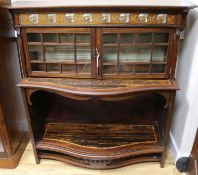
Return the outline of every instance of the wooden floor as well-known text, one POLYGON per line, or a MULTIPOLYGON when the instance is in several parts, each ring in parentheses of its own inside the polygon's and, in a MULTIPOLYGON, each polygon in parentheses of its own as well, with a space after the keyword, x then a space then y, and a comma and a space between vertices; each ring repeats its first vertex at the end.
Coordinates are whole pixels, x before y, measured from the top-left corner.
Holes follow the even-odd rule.
POLYGON ((32 144, 29 144, 17 168, 13 170, 0 169, 0 175, 181 175, 176 169, 170 158, 171 156, 169 155, 165 165, 165 168, 160 168, 159 163, 145 163, 137 164, 129 166, 122 168, 110 170, 92 170, 81 168, 75 167, 71 165, 56 161, 52 160, 41 160, 41 163, 37 165, 35 164, 33 152, 31 145, 32 144))

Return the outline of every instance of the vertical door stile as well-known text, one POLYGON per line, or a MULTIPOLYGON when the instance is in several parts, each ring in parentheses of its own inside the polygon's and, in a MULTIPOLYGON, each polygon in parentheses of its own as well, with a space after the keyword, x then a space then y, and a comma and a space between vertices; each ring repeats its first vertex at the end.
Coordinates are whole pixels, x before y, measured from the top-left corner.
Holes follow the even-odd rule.
POLYGON ((96 61, 96 28, 92 28, 91 30, 90 28, 91 42, 91 78, 97 78, 97 73, 96 66, 97 68, 96 61))
POLYGON ((152 37, 150 51, 150 60, 149 73, 150 75, 152 72, 152 65, 153 65, 152 63, 153 59, 152 61, 153 57, 152 59, 153 55, 152 57, 153 53, 153 46, 155 33, 152 33, 152 37))
POLYGON ((168 57, 172 58, 167 60, 166 73, 166 78, 171 78, 171 79, 173 78, 174 80, 175 68, 176 66, 174 62, 176 62, 178 50, 178 47, 175 47, 179 45, 178 43, 179 41, 179 36, 176 35, 176 30, 173 29, 169 34, 169 43, 167 51, 168 49, 168 57))
POLYGON ((98 79, 102 79, 102 60, 103 54, 102 49, 103 51, 102 47, 103 43, 102 38, 102 30, 100 27, 98 30, 97 28, 96 37, 96 63, 97 61, 96 65, 97 73, 97 77, 98 79))
POLYGON ((47 72, 46 60, 45 55, 45 49, 44 42, 43 33, 40 33, 41 41, 42 54, 42 58, 43 62, 44 72, 47 72))
MULTIPOLYGON (((59 71, 61 75, 62 72, 62 63, 59 63, 59 71)), ((60 33, 57 33, 58 37, 58 42, 60 45, 61 41, 60 33)))
MULTIPOLYGON (((133 45, 136 45, 138 41, 138 35, 139 34, 135 33, 135 37, 133 45)), ((136 73, 136 64, 132 64, 132 70, 134 76, 136 73)))
POLYGON ((77 72, 77 55, 76 51, 77 53, 76 48, 76 33, 74 33, 74 39, 73 43, 74 41, 73 45, 74 57, 74 63, 75 65, 74 64, 75 68, 75 75, 77 72))
POLYGON ((25 65, 27 70, 28 76, 31 76, 32 74, 32 70, 30 60, 30 55, 28 49, 29 51, 28 44, 27 36, 28 32, 24 29, 20 29, 22 30, 21 35, 22 33, 22 39, 24 51, 25 61, 25 65))
POLYGON ((117 36, 117 74, 121 73, 120 72, 120 57, 119 59, 120 55, 120 33, 118 33, 117 36))

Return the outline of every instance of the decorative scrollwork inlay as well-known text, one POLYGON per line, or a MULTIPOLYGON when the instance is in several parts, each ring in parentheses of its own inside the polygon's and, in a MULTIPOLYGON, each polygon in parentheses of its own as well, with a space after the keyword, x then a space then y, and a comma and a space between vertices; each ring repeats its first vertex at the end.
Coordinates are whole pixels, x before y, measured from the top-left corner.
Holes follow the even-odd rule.
POLYGON ((107 23, 109 23, 111 20, 111 14, 102 14, 102 22, 107 23))
POLYGON ((48 23, 55 23, 56 21, 56 14, 48 14, 48 23))
POLYGON ((167 14, 158 14, 156 18, 156 21, 160 23, 166 23, 167 19, 167 14))
POLYGON ((29 17, 30 22, 34 24, 37 24, 39 21, 39 15, 37 14, 31 14, 29 17))
POLYGON ((83 17, 85 22, 87 23, 91 23, 93 19, 92 18, 92 14, 84 14, 83 17))
POLYGON ((147 23, 148 21, 148 14, 139 14, 138 19, 140 22, 147 23))
POLYGON ((79 12, 71 13, 57 13, 57 14, 52 12, 52 14, 41 13, 37 14, 20 14, 19 18, 20 22, 20 25, 41 25, 39 26, 53 25, 55 24, 61 26, 66 26, 71 24, 80 25, 85 25, 90 24, 94 25, 101 24, 111 24, 109 25, 116 24, 130 24, 134 25, 138 24, 149 25, 156 25, 160 24, 165 25, 175 25, 181 23, 181 21, 182 15, 168 14, 144 13, 122 13, 116 12, 108 13, 98 13, 100 12, 86 13, 79 12))
POLYGON ((72 13, 67 13, 69 14, 65 14, 64 19, 66 23, 73 23, 74 21, 74 14, 72 13))
POLYGON ((85 163, 88 164, 93 167, 100 167, 103 166, 101 167, 108 166, 111 162, 113 160, 96 160, 88 159, 84 159, 85 163))
POLYGON ((129 19, 130 15, 131 14, 123 14, 125 13, 119 15, 121 16, 119 18, 121 22, 125 23, 129 22, 130 18, 129 19))

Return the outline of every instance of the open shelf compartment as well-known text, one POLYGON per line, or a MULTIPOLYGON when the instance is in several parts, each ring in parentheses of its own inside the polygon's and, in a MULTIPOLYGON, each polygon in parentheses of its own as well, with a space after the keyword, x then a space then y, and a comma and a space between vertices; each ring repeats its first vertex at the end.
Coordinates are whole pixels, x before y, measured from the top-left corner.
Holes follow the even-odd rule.
POLYGON ((31 96, 31 100, 32 104, 29 104, 30 117, 36 146, 37 153, 40 158, 48 158, 60 160, 83 167, 87 167, 95 169, 105 169, 127 165, 133 163, 148 161, 159 161, 164 149, 163 122, 166 120, 164 107, 166 103, 165 98, 161 95, 154 93, 146 93, 135 95, 128 99, 111 101, 95 98, 91 98, 88 100, 81 100, 73 99, 54 93, 40 90, 34 92, 31 96))

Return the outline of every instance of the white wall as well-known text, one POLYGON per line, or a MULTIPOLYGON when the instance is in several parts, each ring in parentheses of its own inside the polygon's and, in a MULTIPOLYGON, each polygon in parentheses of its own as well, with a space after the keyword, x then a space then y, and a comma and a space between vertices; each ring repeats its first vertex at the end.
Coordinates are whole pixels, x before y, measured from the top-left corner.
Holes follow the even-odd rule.
POLYGON ((189 156, 191 151, 197 127, 198 127, 198 8, 190 11, 188 18, 185 36, 185 39, 181 45, 177 68, 176 78, 181 90, 177 92, 174 115, 173 125, 171 131, 171 146, 172 150, 177 158, 184 156, 189 156))

